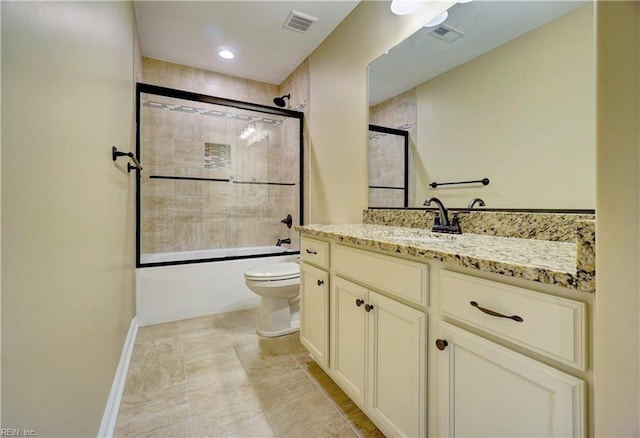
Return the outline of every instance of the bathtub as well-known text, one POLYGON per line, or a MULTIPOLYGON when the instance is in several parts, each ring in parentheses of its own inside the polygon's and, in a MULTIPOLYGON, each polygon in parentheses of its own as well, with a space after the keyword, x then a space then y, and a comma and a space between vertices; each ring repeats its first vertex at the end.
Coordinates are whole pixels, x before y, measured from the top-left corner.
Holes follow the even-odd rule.
POLYGON ((169 261, 181 261, 182 264, 136 268, 136 320, 138 325, 142 326, 255 307, 259 304, 261 298, 246 287, 244 280, 244 273, 247 269, 268 264, 291 261, 299 262, 299 255, 282 247, 271 246, 267 247, 238 248, 176 253, 141 255, 141 263, 163 263, 169 261), (183 263, 186 260, 259 255, 263 256, 257 257, 194 263, 183 263))

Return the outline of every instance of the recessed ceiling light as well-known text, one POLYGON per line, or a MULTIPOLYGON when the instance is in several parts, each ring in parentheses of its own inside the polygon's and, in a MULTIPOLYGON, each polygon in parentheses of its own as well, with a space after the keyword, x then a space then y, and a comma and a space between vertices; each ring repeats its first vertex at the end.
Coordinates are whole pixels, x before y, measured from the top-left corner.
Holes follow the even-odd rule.
POLYGON ((444 11, 436 17, 427 23, 424 27, 433 27, 438 25, 442 23, 447 19, 448 15, 448 11, 444 11))
POLYGON ((392 0, 390 8, 393 13, 397 15, 407 15, 412 13, 416 11, 419 5, 419 2, 415 0, 392 0))
POLYGON ((219 51, 219 56, 225 59, 233 59, 234 57, 234 53, 227 49, 224 49, 219 51))

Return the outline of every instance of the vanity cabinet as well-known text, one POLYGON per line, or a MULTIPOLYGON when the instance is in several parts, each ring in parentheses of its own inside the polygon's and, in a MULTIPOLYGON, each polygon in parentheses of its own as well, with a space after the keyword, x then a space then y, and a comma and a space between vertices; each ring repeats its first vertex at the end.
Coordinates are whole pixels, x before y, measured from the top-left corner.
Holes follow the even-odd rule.
MULTIPOLYGON (((587 413, 593 411, 593 371, 589 358, 589 331, 593 296, 568 288, 568 283, 516 263, 512 274, 494 275, 481 265, 456 264, 451 255, 473 258, 486 239, 457 239, 447 244, 444 238, 425 248, 419 245, 405 249, 405 232, 399 232, 398 245, 393 244, 393 230, 361 227, 362 238, 351 227, 332 236, 331 228, 323 227, 302 238, 302 342, 326 372, 380 429, 386 436, 441 437, 593 436, 593 421, 587 413)), ((505 244, 505 253, 511 247, 500 240, 495 245, 505 244)), ((493 253, 487 250, 487 260, 492 261, 493 253)))
POLYGON ((307 349, 318 364, 325 368, 329 368, 329 284, 330 280, 328 271, 329 263, 329 243, 302 237, 301 245, 300 283, 301 287, 300 300, 300 339, 303 346, 307 349))
POLYGON ((337 276, 332 283, 333 323, 332 340, 334 354, 332 364, 333 378, 356 403, 364 407, 367 414, 388 434, 395 436, 425 436, 425 426, 426 373, 425 366, 426 342, 426 314, 369 289, 337 276))
POLYGON ((301 342, 319 364, 324 367, 329 367, 329 273, 319 269, 305 263, 301 263, 300 270, 301 293, 300 298, 300 310, 301 314, 300 335, 301 342))
POLYGON ((439 337, 436 341, 436 355, 438 363, 439 431, 441 436, 457 437, 470 436, 519 436, 578 437, 585 436, 585 391, 586 385, 583 380, 483 337, 484 332, 580 370, 585 369, 584 304, 573 301, 466 275, 441 270, 440 277, 441 312, 454 322, 462 322, 481 331, 479 335, 444 321, 439 322, 439 337))
POLYGON ((441 312, 445 316, 464 323, 582 371, 586 370, 586 307, 584 303, 480 278, 450 271, 444 270, 440 272, 440 284, 441 312))
MULTIPOLYGON (((396 287, 385 279, 398 280, 397 272, 387 272, 381 286, 376 287, 372 279, 381 273, 371 270, 368 286, 355 283, 364 270, 357 260, 362 257, 383 261, 385 256, 361 251, 337 245, 334 250, 332 266, 337 274, 332 278, 331 309, 331 342, 332 348, 331 375, 342 388, 386 434, 393 436, 426 436, 426 313, 393 298, 393 294, 381 292, 396 287)), ((421 303, 426 295, 426 279, 427 266, 394 258, 393 263, 384 265, 383 270, 410 272, 416 275, 409 282, 418 281, 413 287, 398 290, 421 303)))
POLYGON ((445 349, 438 353, 439 373, 440 435, 450 437, 514 437, 518 436, 573 437, 584 437, 584 399, 585 383, 581 380, 452 325, 440 322, 440 347, 445 349))

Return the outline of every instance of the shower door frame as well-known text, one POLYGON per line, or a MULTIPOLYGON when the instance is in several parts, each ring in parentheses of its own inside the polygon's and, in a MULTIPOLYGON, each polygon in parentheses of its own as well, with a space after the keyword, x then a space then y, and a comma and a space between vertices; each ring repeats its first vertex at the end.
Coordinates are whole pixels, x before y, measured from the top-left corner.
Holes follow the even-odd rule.
MULTIPOLYGON (((141 115, 141 94, 143 93, 161 96, 230 107, 297 119, 299 123, 299 221, 300 226, 304 224, 304 113, 297 111, 213 96, 138 82, 136 86, 136 157, 141 157, 140 119, 141 115)), ((262 254, 203 259, 169 261, 167 262, 141 263, 141 241, 142 237, 141 228, 141 171, 136 169, 136 268, 163 266, 243 259, 295 255, 300 251, 291 251, 273 254, 262 254)), ((144 169, 144 161, 142 165, 144 169)))
MULTIPOLYGON (((403 162, 404 170, 403 181, 404 187, 376 186, 368 185, 368 188, 373 189, 403 190, 403 207, 392 207, 393 208, 408 208, 409 188, 409 177, 408 173, 409 163, 409 131, 399 129, 386 127, 372 124, 368 124, 369 131, 372 131, 402 137, 403 141, 403 162)), ((367 205, 369 209, 386 209, 391 207, 375 207, 367 205)))

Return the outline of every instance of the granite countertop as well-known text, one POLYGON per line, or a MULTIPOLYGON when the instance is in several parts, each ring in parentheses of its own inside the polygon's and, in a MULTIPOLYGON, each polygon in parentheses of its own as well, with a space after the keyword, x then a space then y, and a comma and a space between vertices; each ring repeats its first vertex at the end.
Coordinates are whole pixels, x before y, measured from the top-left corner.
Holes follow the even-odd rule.
POLYGON ((492 236, 477 234, 451 235, 431 232, 425 229, 363 224, 350 224, 346 225, 306 225, 295 228, 304 235, 321 237, 355 245, 363 248, 376 249, 386 252, 434 260, 480 270, 567 288, 594 292, 578 286, 577 258, 576 243, 492 236))

